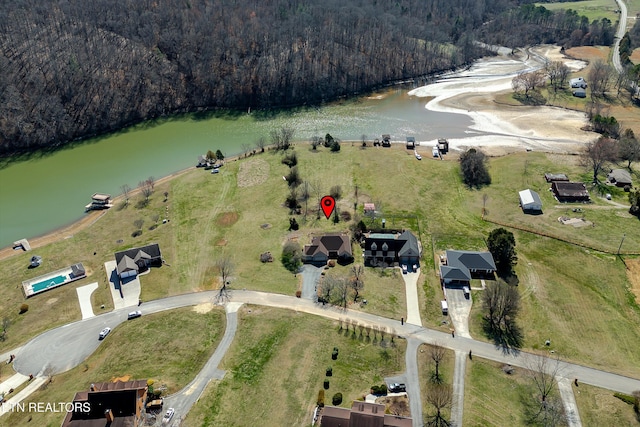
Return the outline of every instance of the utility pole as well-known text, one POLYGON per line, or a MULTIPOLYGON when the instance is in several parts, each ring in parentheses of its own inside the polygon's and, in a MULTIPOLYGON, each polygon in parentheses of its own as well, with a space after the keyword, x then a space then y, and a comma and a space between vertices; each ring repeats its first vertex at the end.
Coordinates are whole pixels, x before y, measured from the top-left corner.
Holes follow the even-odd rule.
POLYGON ((620 253, 621 247, 623 243, 626 236, 626 233, 623 233, 622 239, 618 249, 617 254, 618 256, 620 253))

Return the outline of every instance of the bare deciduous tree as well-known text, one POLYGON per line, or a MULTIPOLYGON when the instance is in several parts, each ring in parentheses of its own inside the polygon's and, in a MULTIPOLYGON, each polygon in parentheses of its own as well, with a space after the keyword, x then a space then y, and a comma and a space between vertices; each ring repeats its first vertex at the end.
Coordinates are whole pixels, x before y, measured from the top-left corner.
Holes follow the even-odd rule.
POLYGON ((522 72, 516 75, 512 80, 512 88, 517 92, 523 92, 526 98, 530 97, 530 92, 534 91, 539 88, 543 87, 546 81, 544 73, 541 71, 535 71, 531 72, 522 72))
POLYGON ((365 270, 363 265, 355 265, 351 267, 352 278, 351 276, 350 284, 351 288, 355 291, 354 298, 354 303, 358 301, 359 293, 364 287, 364 274, 365 270))
POLYGON ((589 83, 591 86, 591 91, 592 95, 599 95, 604 97, 610 86, 613 74, 613 70, 611 66, 601 60, 596 60, 588 74, 589 83))
POLYGON ((550 81, 550 83, 554 90, 555 93, 564 86, 567 82, 568 77, 570 73, 569 68, 561 61, 550 61, 545 66, 545 72, 550 81))
POLYGON ((580 159, 581 166, 591 170, 593 178, 593 183, 597 184, 599 180, 598 176, 603 169, 606 163, 615 160, 617 153, 617 146, 615 140, 605 137, 600 137, 598 140, 587 143, 580 159))
POLYGON ((551 427, 558 425, 563 422, 564 418, 563 406, 558 396, 555 395, 556 387, 556 379, 561 371, 561 364, 559 358, 551 358, 544 354, 539 355, 531 355, 525 362, 527 369, 525 374, 536 388, 536 396, 528 413, 529 422, 551 427))
POLYGON ((141 230, 143 226, 144 222, 144 220, 142 219, 135 219, 133 223, 137 230, 141 230))
POLYGON ((128 205, 129 201, 129 195, 131 191, 131 187, 129 185, 125 184, 123 184, 120 188, 124 197, 125 200, 124 201, 125 206, 128 205))
POLYGON ((435 408, 436 413, 432 415, 427 416, 425 420, 425 426, 442 427, 448 427, 451 425, 444 412, 444 410, 450 407, 452 403, 452 391, 449 385, 441 384, 433 384, 428 387, 426 394, 426 401, 435 408))
POLYGON ((439 372, 439 366, 442 361, 446 355, 446 348, 439 343, 435 343, 429 346, 429 356, 435 364, 435 373, 433 374, 431 379, 433 383, 440 384, 442 383, 442 379, 439 372))
POLYGON ((146 181, 141 181, 138 186, 139 189, 141 193, 144 197, 145 198, 145 202, 148 202, 149 198, 153 191, 153 189, 148 180, 144 180, 146 181))
POLYGON ((256 148, 260 150, 261 153, 265 151, 266 142, 266 138, 263 136, 262 136, 258 138, 255 143, 256 148))

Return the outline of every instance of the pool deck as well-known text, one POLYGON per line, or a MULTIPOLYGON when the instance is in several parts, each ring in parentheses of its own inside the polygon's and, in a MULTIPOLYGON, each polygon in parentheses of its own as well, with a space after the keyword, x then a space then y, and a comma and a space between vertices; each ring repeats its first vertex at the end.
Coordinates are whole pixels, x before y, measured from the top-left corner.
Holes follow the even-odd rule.
MULTIPOLYGON (((44 274, 22 282, 23 292, 26 298, 28 298, 49 290, 86 277, 86 275, 72 278, 70 275, 73 271, 71 266, 44 274), (33 286, 45 281, 54 279, 60 276, 65 276, 65 280, 60 283, 56 283, 40 290, 34 290, 33 286)), ((77 264, 81 266, 81 262, 77 264)))

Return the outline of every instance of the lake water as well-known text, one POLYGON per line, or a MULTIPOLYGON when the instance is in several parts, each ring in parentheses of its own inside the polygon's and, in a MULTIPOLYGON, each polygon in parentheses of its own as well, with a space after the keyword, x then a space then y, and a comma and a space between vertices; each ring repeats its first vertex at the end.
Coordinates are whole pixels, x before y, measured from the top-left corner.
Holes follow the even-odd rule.
POLYGON ((254 148, 254 142, 263 135, 269 142, 269 132, 284 126, 295 128, 295 140, 308 140, 315 135, 323 136, 327 133, 342 140, 360 140, 364 133, 370 141, 384 133, 391 135, 394 140, 402 141, 410 134, 418 141, 430 141, 439 137, 462 138, 471 122, 465 115, 431 112, 424 109, 426 100, 408 96, 405 90, 394 89, 369 96, 335 103, 320 107, 294 109, 270 114, 259 112, 237 114, 228 112, 203 115, 187 115, 149 122, 128 128, 114 134, 92 139, 75 146, 44 157, 18 162, 0 170, 0 247, 8 246, 18 239, 35 237, 71 223, 81 218, 92 194, 98 192, 118 196, 124 183, 135 189, 139 182, 152 176, 157 179, 194 165, 198 155, 219 149, 227 156, 240 154, 245 143, 254 148))

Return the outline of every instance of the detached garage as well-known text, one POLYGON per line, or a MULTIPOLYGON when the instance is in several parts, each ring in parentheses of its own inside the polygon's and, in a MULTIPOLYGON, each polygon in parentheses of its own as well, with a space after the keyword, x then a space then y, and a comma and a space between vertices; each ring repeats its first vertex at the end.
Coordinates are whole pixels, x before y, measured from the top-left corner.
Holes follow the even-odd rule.
POLYGON ((528 189, 519 192, 520 205, 522 209, 525 213, 530 212, 542 212, 542 204, 541 200, 539 196, 535 191, 528 189))

